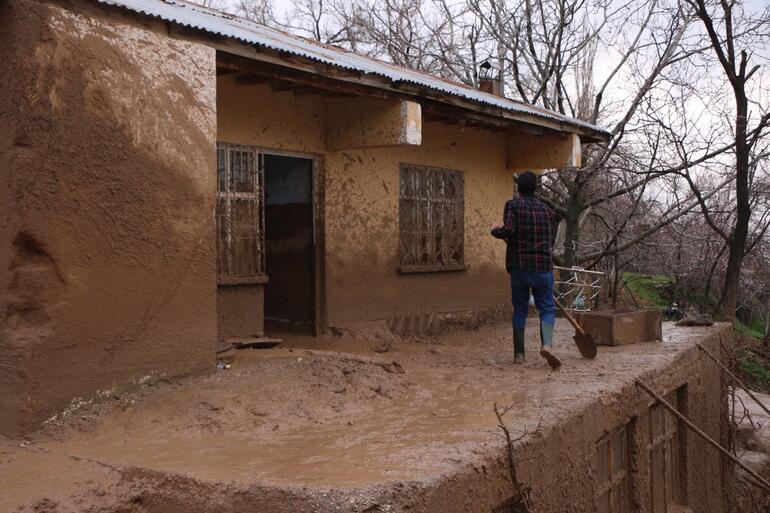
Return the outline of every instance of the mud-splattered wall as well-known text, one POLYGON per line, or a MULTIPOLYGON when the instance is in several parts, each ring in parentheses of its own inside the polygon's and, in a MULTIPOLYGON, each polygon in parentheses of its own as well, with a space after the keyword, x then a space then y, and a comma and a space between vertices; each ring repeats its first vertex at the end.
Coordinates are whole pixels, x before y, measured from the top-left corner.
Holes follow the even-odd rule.
POLYGON ((0 434, 18 434, 29 430, 69 404, 136 382, 205 369, 213 365, 216 338, 215 263, 213 218, 216 114, 215 51, 208 47, 168 36, 164 23, 137 23, 82 2, 62 5, 27 0, 1 2, 0 60, 4 77, 0 95, 0 360, 0 434))
MULTIPOLYGON (((563 421, 557 428, 543 431, 536 440, 518 450, 515 459, 522 462, 519 478, 532 486, 531 494, 536 512, 567 511, 602 511, 597 502, 597 450, 598 442, 620 428, 625 427, 628 435, 626 457, 629 463, 627 510, 645 513, 661 510, 653 508, 651 482, 662 483, 663 475, 653 475, 652 448, 654 431, 651 410, 655 400, 634 382, 615 389, 617 382, 607 381, 607 390, 580 416, 563 421)), ((694 347, 670 359, 666 372, 651 372, 643 378, 646 384, 663 396, 678 393, 678 409, 711 438, 725 444, 725 396, 719 368, 694 347)), ((677 446, 679 454, 667 457, 683 458, 675 463, 680 472, 676 482, 682 493, 674 502, 688 506, 680 510, 706 513, 727 511, 725 501, 725 484, 729 481, 733 467, 719 452, 682 424, 677 423, 677 446)), ((722 324, 706 337, 697 328, 678 332, 665 343, 685 343, 685 339, 703 338, 700 343, 715 354, 720 354, 723 343, 729 344, 733 336, 730 325, 722 324)), ((561 399, 557 393, 542 400, 557 402, 561 399)), ((554 419, 543 418, 543 424, 550 424, 554 419)), ((669 475, 667 485, 674 481, 669 475)), ((659 474, 662 467, 655 467, 659 474)))
POLYGON ((505 142, 502 136, 479 130, 465 129, 434 123, 424 123, 422 145, 328 153, 326 158, 327 268, 329 325, 343 325, 359 320, 383 319, 414 311, 486 310, 507 303, 507 275, 504 268, 504 244, 489 235, 490 223, 501 223, 504 203, 512 194, 512 175, 504 169, 505 142), (399 163, 408 163, 460 170, 465 174, 465 263, 471 267, 465 271, 398 275, 399 255, 399 163))
POLYGON ((306 153, 320 157, 325 187, 325 267, 327 324, 334 327, 351 327, 363 321, 382 320, 416 311, 429 312, 491 309, 508 303, 507 278, 504 268, 504 244, 488 235, 490 223, 502 221, 503 205, 513 192, 512 174, 505 170, 505 136, 487 131, 461 128, 437 123, 423 123, 422 145, 333 151, 327 151, 325 143, 326 107, 321 95, 294 95, 290 92, 273 92, 268 85, 239 85, 228 75, 219 78, 218 107, 218 136, 222 141, 255 145, 263 148, 306 153), (465 262, 471 266, 467 271, 400 275, 397 270, 399 263, 399 163, 412 163, 462 170, 465 177, 465 262))

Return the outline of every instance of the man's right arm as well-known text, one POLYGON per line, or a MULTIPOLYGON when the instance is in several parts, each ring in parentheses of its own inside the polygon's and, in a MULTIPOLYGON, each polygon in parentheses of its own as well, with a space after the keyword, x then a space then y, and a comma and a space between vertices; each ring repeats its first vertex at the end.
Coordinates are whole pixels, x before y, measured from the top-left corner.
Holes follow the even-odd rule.
POLYGON ((505 240, 513 238, 515 235, 514 211, 512 202, 508 201, 505 205, 503 219, 504 217, 504 222, 502 226, 497 227, 492 230, 491 233, 494 237, 505 240))

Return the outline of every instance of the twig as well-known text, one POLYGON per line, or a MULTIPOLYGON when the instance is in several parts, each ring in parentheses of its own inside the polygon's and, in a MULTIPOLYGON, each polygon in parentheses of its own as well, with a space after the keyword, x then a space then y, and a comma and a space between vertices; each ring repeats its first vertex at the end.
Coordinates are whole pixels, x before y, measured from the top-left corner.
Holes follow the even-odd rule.
POLYGON ((765 491, 770 493, 770 483, 761 476, 746 465, 729 451, 720 445, 681 414, 677 409, 672 406, 661 396, 641 381, 637 379, 636 384, 640 386, 688 427, 705 441, 731 460, 749 474, 755 480, 757 485, 765 491))
POLYGON ((736 422, 735 419, 735 414, 733 414, 733 422, 737 425, 742 423, 744 419, 748 420, 750 427, 754 430, 760 429, 761 425, 755 425, 750 413, 742 398, 734 395, 734 392, 732 400, 734 405, 736 400, 739 402, 743 411, 741 419, 736 422))
MULTIPOLYGON (((506 440, 507 456, 507 460, 510 480, 516 492, 519 496, 526 512, 530 509, 529 499, 529 487, 525 486, 518 480, 516 468, 516 463, 513 456, 514 448, 514 442, 519 441, 530 433, 525 429, 523 433, 515 439, 512 438, 510 432, 504 422, 503 417, 512 409, 513 405, 507 405, 502 407, 502 412, 498 405, 496 401, 493 405, 493 409, 498 421, 498 426, 503 433, 502 437, 506 440)), ((540 425, 538 423, 538 430, 540 425)))
POLYGON ((623 280, 623 284, 622 288, 625 288, 628 292, 637 307, 639 307, 640 306, 629 286, 628 282, 624 278, 623 280))
POLYGON ((507 458, 511 483, 516 487, 518 483, 513 456, 513 442, 511 438, 510 432, 507 428, 503 420, 503 415, 509 411, 510 407, 504 407, 505 412, 501 413, 496 402, 494 402, 493 409, 498 421, 498 427, 502 430, 504 439, 505 439, 507 448, 507 458))

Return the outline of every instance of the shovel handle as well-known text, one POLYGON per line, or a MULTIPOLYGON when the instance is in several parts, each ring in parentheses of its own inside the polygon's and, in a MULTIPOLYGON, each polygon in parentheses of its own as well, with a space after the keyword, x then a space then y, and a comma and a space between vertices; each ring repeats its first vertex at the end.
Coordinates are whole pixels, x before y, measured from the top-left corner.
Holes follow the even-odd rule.
POLYGON ((585 332, 570 313, 564 308, 556 297, 554 297, 554 302, 570 323, 580 334, 584 334, 585 332))

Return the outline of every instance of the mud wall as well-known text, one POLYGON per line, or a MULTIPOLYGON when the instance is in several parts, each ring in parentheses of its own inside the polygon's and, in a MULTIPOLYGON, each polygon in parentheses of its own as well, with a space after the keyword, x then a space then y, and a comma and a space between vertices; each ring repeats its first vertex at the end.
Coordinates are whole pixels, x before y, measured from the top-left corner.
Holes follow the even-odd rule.
POLYGON ((79 1, 63 5, 27 0, 0 2, 0 55, 4 77, 0 95, 0 195, 0 434, 25 433, 70 403, 156 377, 199 371, 213 365, 216 339, 215 270, 213 207, 215 180, 215 52, 205 46, 168 37, 163 23, 139 22, 79 1))
POLYGON ((348 327, 364 321, 389 319, 413 312, 438 312, 491 309, 509 303, 507 275, 504 268, 504 243, 489 236, 489 224, 501 222, 504 203, 511 196, 513 188, 512 175, 505 170, 505 136, 491 132, 435 123, 423 123, 422 145, 335 151, 326 151, 324 129, 327 112, 323 97, 271 91, 268 85, 239 85, 226 74, 218 79, 218 136, 220 140, 312 155, 319 159, 324 188, 325 278, 326 323, 331 327, 348 327), (467 271, 400 275, 397 271, 399 260, 399 163, 412 163, 463 170, 465 177, 465 262, 471 266, 467 271))
POLYGON ((220 286, 217 291, 217 307, 218 327, 217 336, 220 341, 232 338, 251 337, 264 335, 264 304, 263 285, 247 285, 234 285, 220 286))
MULTIPOLYGON (((628 428, 630 467, 630 511, 651 512, 651 467, 650 456, 651 430, 650 407, 654 401, 645 391, 635 384, 628 384, 622 388, 612 387, 607 387, 620 392, 603 394, 579 416, 557 424, 557 428, 551 429, 516 451, 516 459, 522 462, 518 479, 532 486, 533 513, 564 511, 564 504, 570 504, 569 511, 598 511, 596 488, 596 446, 599 439, 624 425, 628 428)), ((671 358, 664 372, 649 373, 642 380, 663 396, 679 389, 684 390, 685 403, 678 406, 692 422, 717 441, 722 439, 722 423, 724 411, 722 383, 719 368, 695 347, 671 358)), ((684 464, 684 503, 695 513, 726 512, 725 487, 731 467, 716 450, 680 423, 679 428, 687 455, 684 464)), ((731 338, 731 326, 724 324, 700 342, 715 354, 721 354, 720 342, 728 343, 731 338)), ((700 338, 703 332, 693 329, 691 337, 700 338)), ((545 426, 554 419, 544 419, 545 426)))
POLYGON ((423 123, 423 143, 418 146, 356 150, 328 153, 326 159, 326 179, 328 318, 330 325, 345 325, 354 321, 397 317, 406 312, 423 310, 442 312, 467 309, 482 310, 492 308, 509 301, 507 275, 504 268, 504 243, 489 235, 489 224, 502 222, 503 203, 512 195, 512 175, 504 169, 504 138, 492 133, 434 123, 423 123), (462 170, 465 178, 465 263, 471 267, 465 271, 399 275, 397 271, 399 263, 399 163, 410 163, 462 170))

